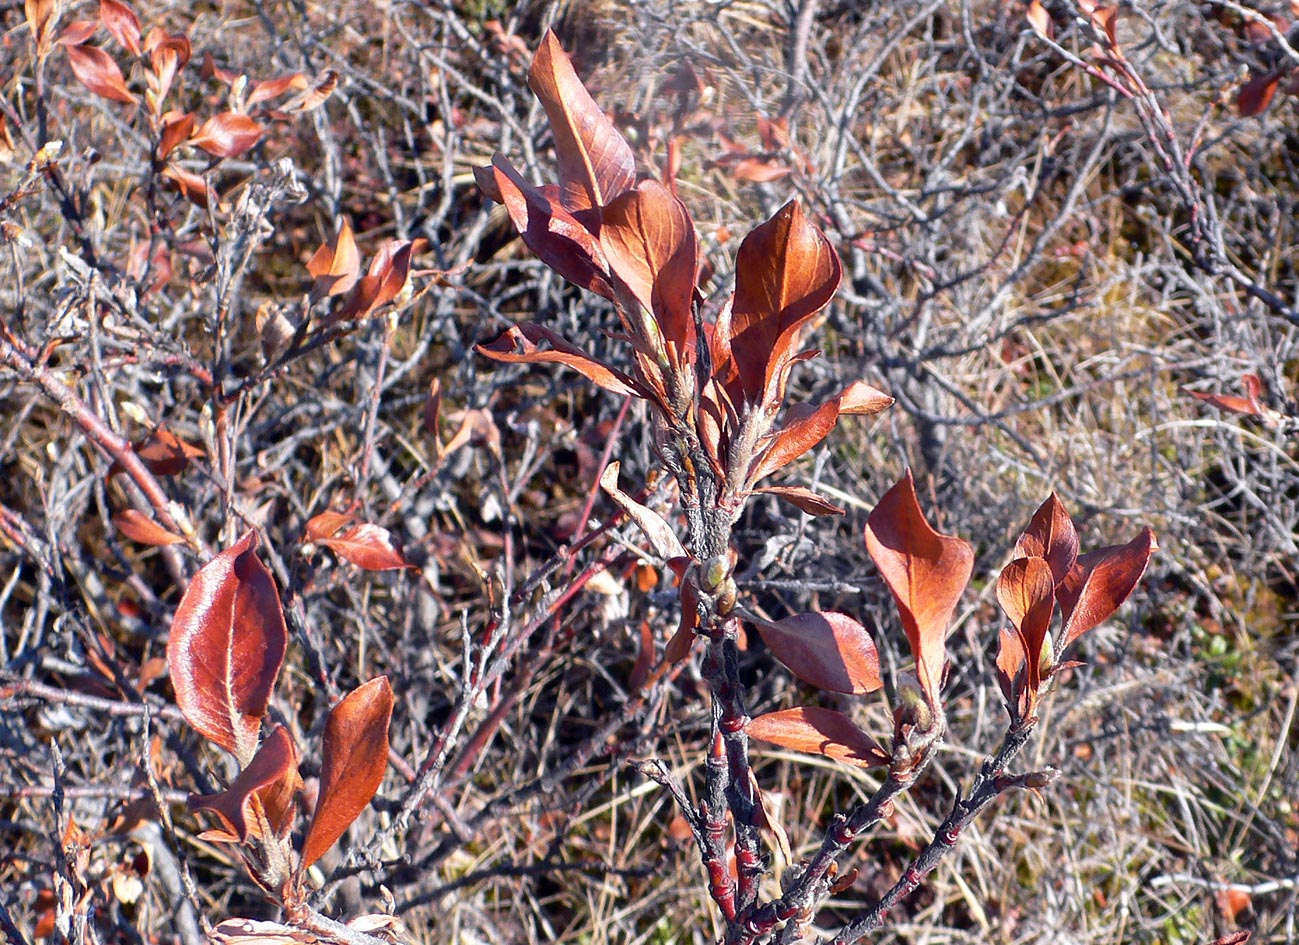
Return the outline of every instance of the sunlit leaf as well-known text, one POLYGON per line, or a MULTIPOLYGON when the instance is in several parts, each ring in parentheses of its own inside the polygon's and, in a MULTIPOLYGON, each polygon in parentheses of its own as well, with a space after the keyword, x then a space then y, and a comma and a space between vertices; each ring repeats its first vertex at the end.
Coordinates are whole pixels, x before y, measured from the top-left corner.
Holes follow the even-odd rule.
POLYGON ((604 206, 635 185, 635 162, 630 146, 583 86, 553 32, 547 29, 534 56, 529 73, 529 84, 546 111, 555 141, 563 205, 570 210, 604 206))
POLYGON ((185 542, 184 537, 171 532, 143 513, 134 509, 127 509, 113 516, 112 520, 117 529, 126 537, 132 541, 147 545, 162 546, 185 542))
POLYGON ((108 53, 99 48, 85 45, 73 45, 66 48, 72 70, 77 79, 93 93, 107 99, 133 105, 137 100, 127 87, 121 69, 108 53))
POLYGON ((393 570, 413 567, 406 558, 400 546, 388 530, 371 523, 357 523, 332 536, 315 539, 316 543, 331 550, 352 564, 364 570, 373 571, 393 570))
POLYGON ((865 768, 887 765, 890 759, 887 753, 844 714, 819 707, 799 707, 757 716, 745 726, 750 737, 797 751, 819 755, 852 765, 865 768))
POLYGON ((801 680, 821 689, 852 694, 865 694, 880 689, 879 659, 874 642, 863 625, 845 614, 833 612, 813 612, 799 614, 773 622, 751 619, 772 653, 801 680))
POLYGON ((256 815, 249 812, 254 796, 268 791, 277 801, 273 818, 263 804, 261 812, 274 834, 283 829, 287 808, 280 800, 283 785, 289 785, 290 796, 301 782, 297 772, 297 750, 287 729, 283 726, 276 726, 261 745, 253 758, 226 790, 211 795, 191 796, 189 806, 192 811, 205 810, 216 814, 230 832, 241 840, 249 836, 260 837, 264 835, 256 815))
POLYGON ((771 494, 788 502, 807 514, 818 516, 839 515, 844 514, 845 509, 835 504, 826 498, 805 487, 782 485, 762 487, 751 490, 756 494, 771 494))
POLYGON ((165 160, 172 151, 190 137, 193 131, 195 120, 193 113, 170 112, 163 116, 158 149, 158 160, 165 160))
POLYGON ((1063 583, 1056 591, 1065 624, 1056 653, 1061 653, 1080 636, 1110 617, 1134 590, 1158 546, 1153 531, 1146 526, 1139 535, 1127 544, 1104 548, 1081 555, 1063 583))
POLYGON ((831 400, 821 405, 811 413, 790 421, 774 435, 770 444, 756 460, 747 481, 752 484, 784 467, 820 443, 835 426, 839 413, 838 400, 831 400))
POLYGON ((905 477, 885 494, 870 515, 865 530, 866 546, 894 597, 916 664, 916 676, 931 705, 937 706, 945 656, 945 638, 953 612, 973 570, 973 548, 961 539, 937 533, 924 517, 909 469, 905 477))
POLYGON ((262 127, 249 116, 227 111, 213 116, 206 120, 191 139, 191 144, 217 157, 226 158, 238 156, 253 147, 264 133, 262 127))
POLYGON ((323 742, 322 768, 318 801, 303 845, 302 868, 307 868, 332 846, 370 802, 382 781, 386 769, 389 746, 388 731, 393 705, 393 693, 387 677, 381 676, 369 681, 351 692, 332 709, 327 720, 323 742))
POLYGON ((618 487, 619 462, 615 461, 608 464, 600 478, 601 487, 636 525, 648 541, 653 552, 664 560, 687 556, 686 552, 674 530, 662 516, 648 507, 638 502, 618 487))
POLYGON ((278 592, 272 577, 256 555, 257 533, 249 530, 228 550, 217 555, 194 576, 180 601, 171 626, 166 655, 178 706, 186 719, 201 735, 231 752, 246 767, 256 750, 258 731, 285 654, 287 632, 278 592))
POLYGON ((311 292, 312 300, 346 293, 356 284, 360 273, 360 255, 355 243, 353 232, 348 220, 343 219, 333 240, 319 247, 307 265, 308 272, 315 278, 311 292))
POLYGON ((1073 566, 1078 556, 1079 541, 1073 522, 1056 493, 1052 492, 1048 498, 1035 512, 1016 545, 1016 554, 1021 557, 1030 558, 1035 557, 1045 559, 1049 566, 1055 585, 1059 585, 1073 566))
POLYGON ((140 24, 137 16, 127 5, 119 0, 99 0, 99 15, 100 21, 117 42, 134 56, 139 56, 141 52, 140 39, 141 35, 140 24))
POLYGON ((1020 637, 1027 664, 1026 684, 1030 702, 1036 697, 1040 684, 1042 649, 1047 638, 1055 604, 1055 584, 1050 566, 1043 557, 1026 557, 1013 560, 1001 571, 997 585, 998 600, 1020 637))
POLYGON ((510 328, 497 339, 489 344, 476 346, 475 350, 494 360, 511 363, 535 363, 548 362, 565 364, 606 390, 623 395, 645 396, 635 382, 625 374, 586 355, 550 330, 531 322, 524 322, 510 328), (551 346, 547 349, 537 348, 537 342, 545 341, 551 346))

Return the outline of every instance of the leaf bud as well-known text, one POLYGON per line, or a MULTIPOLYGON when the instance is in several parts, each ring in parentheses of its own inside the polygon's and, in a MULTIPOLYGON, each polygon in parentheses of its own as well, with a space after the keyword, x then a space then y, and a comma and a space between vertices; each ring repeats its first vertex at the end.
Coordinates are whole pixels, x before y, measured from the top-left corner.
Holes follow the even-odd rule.
POLYGON ((724 581, 728 580, 732 569, 732 560, 729 554, 723 553, 709 558, 703 562, 700 571, 700 585, 702 589, 711 594, 717 594, 724 581))
POLYGON ((923 691, 914 677, 906 672, 899 675, 896 691, 896 705, 894 709, 895 726, 910 725, 921 731, 928 730, 933 724, 933 712, 923 691))

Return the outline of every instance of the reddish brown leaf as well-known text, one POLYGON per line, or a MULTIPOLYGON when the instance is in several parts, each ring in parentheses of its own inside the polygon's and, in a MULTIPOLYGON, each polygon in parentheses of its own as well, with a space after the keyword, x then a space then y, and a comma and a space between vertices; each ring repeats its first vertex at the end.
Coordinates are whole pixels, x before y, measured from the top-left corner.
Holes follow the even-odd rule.
POLYGON ((369 317, 383 306, 397 298, 405 287, 409 278, 412 257, 427 250, 428 242, 420 238, 412 241, 398 240, 386 242, 372 260, 365 277, 359 280, 347 302, 334 316, 335 321, 369 317))
POLYGON ((1049 14, 1039 0, 1031 0, 1027 10, 1027 18, 1034 31, 1044 38, 1050 40, 1054 39, 1054 24, 1049 14))
POLYGON ((1257 399, 1237 396, 1195 391, 1187 391, 1192 397, 1209 403, 1218 408, 1230 412, 1250 416, 1259 416, 1262 412, 1262 408, 1257 399))
POLYGON ((762 715, 753 719, 745 727, 750 737, 797 751, 816 754, 855 766, 866 768, 889 764, 889 755, 844 714, 831 710, 815 707, 798 707, 762 715))
POLYGON ((190 810, 206 810, 216 814, 230 833, 243 840, 249 836, 260 837, 265 835, 258 815, 264 816, 272 833, 279 833, 285 824, 286 808, 278 801, 284 785, 289 785, 295 790, 300 781, 297 771, 297 751, 290 734, 284 726, 276 726, 257 750, 253 758, 226 790, 210 795, 189 797, 190 810), (251 810, 254 797, 261 801, 261 794, 268 793, 277 800, 277 808, 273 818, 264 805, 257 813, 251 810))
POLYGON ((537 363, 548 362, 565 364, 606 390, 622 395, 645 396, 634 381, 620 371, 591 358, 548 329, 531 322, 525 322, 512 327, 490 344, 476 346, 475 350, 494 360, 510 363, 537 363), (550 343, 550 349, 540 349, 535 346, 540 340, 550 343))
POLYGON ((1022 718, 1029 714, 1027 693, 1020 678, 1026 679, 1026 673, 1021 677, 1027 662, 1023 640, 1020 633, 1013 628, 1002 627, 999 634, 999 646, 996 663, 999 686, 1006 700, 1007 705, 1016 716, 1022 718))
POLYGON ((149 82, 148 99, 151 106, 159 111, 178 70, 184 67, 191 57, 192 48, 187 37, 180 35, 168 35, 158 27, 154 27, 145 39, 144 48, 150 57, 150 68, 153 75, 149 82))
MULTIPOLYGON (((177 475, 186 469, 191 459, 201 457, 205 454, 201 448, 182 440, 161 426, 143 440, 132 445, 137 456, 155 476, 172 476, 177 475)), ((110 469, 109 477, 121 471, 121 467, 115 463, 110 469)))
POLYGON ((353 521, 353 516, 348 514, 332 510, 328 510, 312 517, 305 526, 305 541, 316 542, 323 538, 333 537, 344 526, 353 521))
POLYGON ((752 231, 741 244, 736 261, 736 285, 729 330, 729 350, 734 363, 730 373, 738 378, 740 391, 749 403, 770 402, 774 379, 778 377, 796 346, 800 329, 831 300, 840 282, 842 270, 839 257, 822 232, 806 220, 797 203, 791 201, 769 220, 752 231))
POLYGON ((307 77, 299 71, 291 74, 274 79, 262 81, 255 84, 247 99, 246 104, 250 107, 280 96, 290 91, 298 91, 306 89, 308 85, 307 77))
POLYGON ((748 479, 749 487, 787 465, 820 443, 835 426, 839 413, 838 399, 821 404, 815 411, 791 421, 775 434, 770 444, 755 462, 748 479))
POLYGON ((635 162, 630 146, 585 89, 552 31, 547 30, 534 56, 529 73, 529 84, 546 111, 555 141, 563 206, 571 211, 607 205, 635 185, 635 162))
POLYGON ((66 46, 78 46, 88 41, 97 31, 100 24, 94 20, 74 20, 66 25, 59 33, 58 44, 66 46))
POLYGON ((415 567, 407 561, 401 548, 388 530, 372 523, 358 523, 348 528, 335 536, 316 539, 316 543, 330 549, 349 562, 363 570, 376 571, 392 570, 415 567))
POLYGON ((337 87, 338 73, 333 70, 328 70, 317 78, 309 88, 305 88, 275 110, 278 115, 304 114, 315 110, 325 103, 337 87))
POLYGON ((997 586, 997 599, 1020 636, 1027 667, 1026 682, 1030 712, 1040 686, 1042 653, 1055 607, 1055 584, 1051 568, 1046 559, 1039 557, 1024 557, 1013 560, 1001 571, 997 586))
POLYGON ((1134 590, 1158 545, 1153 531, 1146 526, 1139 535, 1127 544, 1103 548, 1081 555, 1064 582, 1056 591, 1064 621, 1061 639, 1057 645, 1057 654, 1061 653, 1080 636, 1110 617, 1134 590))
POLYGON ((386 769, 389 744, 388 731, 393 705, 393 693, 387 677, 381 676, 369 681, 351 692, 332 709, 326 723, 319 794, 314 815, 305 839, 302 854, 302 868, 306 869, 332 846, 370 802, 382 781, 386 769))
POLYGON ((140 24, 137 16, 127 5, 119 0, 100 0, 99 9, 100 21, 117 42, 133 56, 139 56, 141 52, 140 40, 141 36, 140 24))
POLYGON ((173 164, 166 167, 161 171, 162 175, 170 181, 183 196, 197 206, 206 209, 216 196, 215 192, 209 187, 203 177, 173 164))
POLYGON ((648 180, 619 197, 602 210, 599 240, 609 268, 628 287, 637 304, 652 314, 669 348, 669 356, 673 364, 681 366, 693 363, 695 355, 693 304, 698 258, 697 242, 694 225, 684 204, 660 183, 648 180))
POLYGON ((287 631, 277 589, 269 572, 256 556, 257 534, 250 529, 228 550, 217 555, 193 577, 178 606, 170 629, 167 656, 177 704, 187 720, 201 735, 232 752, 242 765, 247 766, 256 750, 258 729, 285 654, 287 631))
POLYGON ((192 134, 195 121, 194 115, 190 113, 169 112, 163 117, 158 150, 158 159, 163 160, 192 134))
POLYGON ((838 397, 840 415, 873 415, 883 411, 894 403, 895 399, 864 381, 858 380, 849 385, 838 397))
POLYGON ((352 229, 348 220, 343 219, 336 235, 332 241, 319 247, 307 265, 308 272, 315 278, 311 294, 313 301, 330 296, 346 293, 356 284, 360 271, 360 256, 355 243, 352 229))
POLYGON ((920 508, 909 469, 904 479, 889 490, 869 516, 865 531, 866 546, 893 595, 916 662, 916 675, 930 703, 936 707, 945 658, 945 638, 949 622, 973 569, 973 548, 958 538, 942 535, 931 527, 920 508))
POLYGON ((35 41, 38 57, 43 58, 48 54, 50 47, 50 30, 57 21, 55 15, 60 6, 56 0, 25 0, 24 5, 25 18, 35 41))
POLYGON ((628 678, 628 687, 630 692, 636 693, 643 687, 648 678, 653 665, 655 653, 655 643, 652 629, 648 621, 642 621, 640 626, 638 651, 636 659, 628 678))
POLYGON ((143 513, 134 509, 128 509, 113 516, 113 523, 120 532, 130 540, 147 545, 162 546, 184 542, 184 538, 163 527, 143 513))
POLYGON ((1258 115, 1267 109, 1273 99, 1281 78, 1281 73, 1272 72, 1254 76, 1243 85, 1237 95, 1236 103, 1239 114, 1246 117, 1258 115))
POLYGON ((233 112, 222 112, 207 119, 191 139, 191 144, 219 158, 226 158, 238 156, 253 147, 261 137, 263 130, 251 117, 233 112))
POLYGON ((475 168, 475 178, 485 194, 505 205, 515 227, 530 250, 545 264, 570 282, 612 300, 615 296, 607 278, 608 267, 598 240, 566 209, 548 196, 544 190, 527 183, 504 157, 497 154, 491 167, 475 168))
POLYGON ((774 159, 754 157, 745 157, 734 163, 730 170, 731 175, 736 179, 741 181, 761 183, 774 181, 787 176, 793 172, 793 168, 774 159))
POLYGON ((768 486, 751 490, 758 494, 771 494, 783 499, 808 514, 816 516, 840 515, 845 513, 845 509, 809 489, 799 486, 768 486))
POLYGON ((66 50, 72 70, 77 79, 93 93, 107 99, 133 105, 137 100, 127 87, 121 70, 115 61, 103 49, 84 45, 66 46, 66 50))
POLYGON ((824 690, 854 694, 868 694, 882 687, 877 649, 865 627, 845 614, 833 612, 799 614, 774 622, 751 619, 773 654, 801 680, 824 690))
POLYGON ((1046 501, 1035 511, 1028 526, 1016 544, 1016 554, 1020 557, 1036 557, 1045 559, 1049 565, 1055 586, 1061 584, 1078 558, 1079 542, 1073 522, 1054 490, 1046 501))

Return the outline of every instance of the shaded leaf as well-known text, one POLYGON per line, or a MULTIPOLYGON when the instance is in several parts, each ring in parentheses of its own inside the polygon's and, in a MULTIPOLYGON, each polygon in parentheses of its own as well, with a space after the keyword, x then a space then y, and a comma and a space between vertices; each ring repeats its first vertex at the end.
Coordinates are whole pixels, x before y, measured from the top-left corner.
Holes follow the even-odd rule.
POLYGON ((686 552, 671 525, 660 515, 618 488, 619 462, 615 461, 607 465, 600 478, 600 486, 635 524, 644 535, 655 554, 665 560, 687 556, 686 552))
POLYGON ((958 538, 942 535, 930 526, 919 505, 910 470, 903 479, 887 492, 869 516, 865 531, 866 545, 894 598, 916 662, 916 676, 930 703, 936 707, 945 658, 945 637, 950 619, 973 570, 973 548, 958 538))
POLYGON ((366 275, 357 282, 350 297, 344 305, 333 317, 334 321, 369 317, 381 307, 396 299, 406 286, 410 273, 412 257, 427 250, 428 244, 422 237, 412 241, 402 240, 388 241, 372 259, 366 275))
POLYGON ((999 647, 996 662, 998 682, 1008 707, 1015 717, 1022 718, 1028 716, 1027 694, 1024 690, 1022 681, 1026 676, 1025 669, 1027 660, 1021 635, 1016 629, 1003 627, 999 633, 999 647))
POLYGON ((475 168, 475 178, 484 193, 504 204, 516 229, 527 246, 542 262, 573 284, 613 300, 614 294, 606 276, 607 264, 598 241, 571 213, 542 190, 526 182, 502 155, 496 154, 491 167, 475 168))
POLYGON ((1281 73, 1273 72, 1254 76, 1243 85, 1237 95, 1236 103, 1239 114, 1246 117, 1255 116, 1266 110, 1275 96, 1281 77, 1281 73))
POLYGON ((168 638, 167 657, 177 705, 191 726, 209 740, 232 752, 242 765, 247 766, 256 750, 258 731, 285 654, 287 633, 280 599, 272 577, 256 555, 257 535, 250 529, 229 549, 216 556, 192 578, 177 608, 168 638))
POLYGON ((529 86, 538 97, 547 114, 556 146, 562 203, 569 211, 604 206, 635 185, 635 162, 630 146, 583 86, 553 32, 547 29, 534 56, 529 72, 529 86))
POLYGON ((741 392, 750 403, 765 401, 775 379, 796 346, 798 333, 805 323, 831 300, 839 285, 842 272, 839 256, 821 231, 806 220, 797 203, 790 201, 769 220, 753 230, 742 242, 736 258, 736 286, 730 319, 729 348, 741 392))
POLYGON ((1026 682, 1030 712, 1040 686, 1042 653, 1055 607, 1055 584, 1050 565, 1043 557, 1023 557, 1011 561, 999 575, 996 592, 998 600, 1020 637, 1027 667, 1026 682))
POLYGON ((216 196, 203 177, 173 164, 166 167, 161 172, 164 178, 170 181, 183 196, 198 207, 206 209, 216 196))
POLYGON ((620 196, 602 211, 599 241, 608 265, 612 271, 628 288, 641 307, 652 314, 670 349, 671 360, 678 366, 693 363, 695 355, 693 304, 698 258, 697 240, 693 223, 683 203, 661 184, 648 179, 620 196))
POLYGON ((356 246, 352 229, 347 219, 343 219, 333 240, 319 247, 306 266, 314 280, 311 295, 313 301, 326 297, 345 293, 352 289, 360 275, 360 255, 356 246))
POLYGON ((773 654, 801 680, 824 690, 854 694, 867 694, 880 688, 879 659, 875 644, 863 625, 845 614, 833 612, 799 614, 773 622, 750 618, 773 654))
POLYGON ((1034 557, 1045 559, 1050 568, 1054 584, 1058 587, 1073 566, 1078 556, 1079 541, 1073 522, 1054 490, 1033 515, 1028 526, 1017 542, 1015 549, 1017 556, 1029 558, 1034 557))
MULTIPOLYGON (((255 795, 268 790, 278 799, 283 783, 295 788, 301 782, 297 772, 297 750, 287 729, 283 726, 276 726, 261 745, 253 758, 226 790, 211 795, 190 796, 189 809, 210 811, 218 816, 230 833, 242 840, 249 836, 262 837, 263 832, 256 816, 250 816, 250 806, 255 795)), ((264 806, 262 812, 274 834, 283 829, 286 808, 281 803, 272 819, 264 806)))
POLYGON ((136 96, 129 91, 120 68, 107 52, 97 47, 81 45, 66 46, 66 50, 72 70, 77 79, 93 93, 107 99, 133 105, 137 101, 136 96))
POLYGON ((623 373, 588 356, 549 329, 531 322, 525 322, 512 327, 490 344, 476 346, 475 350, 494 360, 510 363, 560 363, 569 366, 599 386, 614 393, 625 395, 644 396, 636 382, 623 373), (541 350, 535 344, 540 341, 548 342, 551 348, 541 350))
POLYGON ((819 707, 799 707, 761 715, 751 720, 745 727, 750 737, 797 751, 819 755, 848 764, 866 768, 889 764, 890 758, 885 751, 844 714, 819 707))
POLYGON ((133 509, 127 509, 113 516, 112 520, 116 528, 127 538, 138 543, 155 546, 164 546, 184 542, 185 538, 168 530, 140 511, 133 509))
POLYGON ((219 158, 227 158, 240 155, 254 146, 263 134, 263 128, 249 116, 227 111, 213 116, 206 120, 191 139, 191 144, 219 158))
POLYGON ((195 121, 194 114, 170 112, 163 116, 157 155, 159 160, 165 160, 174 149, 189 138, 193 131, 195 121))
POLYGON ((204 455, 202 448, 182 440, 165 428, 159 427, 143 441, 134 445, 134 450, 137 456, 155 476, 174 476, 184 471, 190 460, 204 455))
POLYGON ((1063 630, 1056 654, 1061 653, 1080 636, 1110 617, 1134 590, 1158 545, 1153 531, 1146 526, 1139 535, 1127 544, 1104 548, 1081 555, 1064 582, 1056 591, 1063 616, 1063 630))
POLYGON ((302 848, 302 869, 306 869, 332 846, 370 802, 382 781, 386 769, 389 745, 388 732, 393 705, 393 693, 387 677, 381 676, 367 682, 351 692, 332 709, 327 720, 323 742, 322 768, 318 802, 302 848))

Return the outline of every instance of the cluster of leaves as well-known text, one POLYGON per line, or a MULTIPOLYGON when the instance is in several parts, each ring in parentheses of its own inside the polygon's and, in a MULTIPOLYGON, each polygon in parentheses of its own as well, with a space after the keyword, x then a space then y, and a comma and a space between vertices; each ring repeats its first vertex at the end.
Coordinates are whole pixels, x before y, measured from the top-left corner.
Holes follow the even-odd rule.
POLYGON ((336 842, 370 802, 382 782, 388 759, 388 730, 393 708, 393 692, 386 675, 371 679, 344 696, 328 713, 321 742, 321 775, 314 809, 298 845, 293 838, 299 823, 297 797, 304 785, 298 768, 299 749, 288 727, 277 723, 262 734, 271 697, 285 657, 288 633, 275 581, 257 556, 257 533, 250 531, 204 566, 191 581, 176 610, 168 639, 167 658, 177 705, 188 722, 204 738, 234 756, 239 774, 219 793, 191 798, 191 809, 215 814, 220 825, 201 834, 201 839, 236 845, 251 878, 297 922, 307 922, 306 871, 336 842))
MULTIPOLYGON (((734 292, 726 303, 710 307, 700 285, 701 264, 693 221, 670 179, 637 181, 631 148, 583 87, 553 35, 547 34, 532 63, 528 81, 548 114, 558 156, 558 185, 530 185, 500 153, 477 176, 482 190, 505 207, 525 244, 567 280, 613 302, 632 353, 629 372, 598 360, 539 323, 522 322, 479 351, 500 362, 565 364, 610 392, 646 400, 656 417, 654 446, 679 485, 687 529, 682 542, 670 522, 618 488, 616 462, 601 476, 604 489, 680 578, 681 625, 664 651, 667 662, 684 660, 696 635, 708 640, 704 669, 716 705, 704 803, 693 804, 665 772, 646 765, 645 772, 672 790, 699 848, 711 894, 727 922, 726 942, 754 942, 786 925, 797 939, 824 899, 843 888, 831 869, 837 857, 927 765, 946 728, 941 696, 949 623, 973 570, 973 547, 931 528, 920 507, 910 474, 884 495, 866 522, 866 546, 892 594, 915 662, 914 675, 896 684, 893 745, 884 749, 843 713, 808 704, 748 719, 735 656, 740 617, 729 533, 745 500, 757 492, 774 493, 814 516, 844 511, 806 488, 757 485, 820 443, 843 414, 883 411, 893 399, 861 380, 819 405, 794 404, 778 425, 791 368, 819 352, 800 349, 803 331, 838 289, 843 267, 829 239, 791 202, 745 237, 736 256, 734 292), (758 839, 760 826, 784 836, 766 813, 748 766, 747 736, 864 767, 887 766, 889 778, 873 799, 831 825, 820 853, 774 900, 762 901, 756 886, 765 869, 758 839)), ((1010 720, 1003 748, 935 841, 935 861, 965 823, 1000 790, 1049 783, 1050 771, 1007 777, 1004 770, 1032 729, 1043 684, 1063 666, 1062 654, 1080 635, 1111 616, 1134 589, 1157 546, 1149 528, 1130 543, 1081 555, 1072 521, 1054 494, 1035 515, 998 581, 998 597, 1013 626, 1002 634, 997 666, 1010 720), (1062 614, 1057 646, 1047 645, 1057 604, 1062 614)), ((803 613, 772 622, 750 617, 774 655, 809 685, 831 692, 865 694, 883 687, 875 643, 864 626, 843 613, 803 613)), ((933 863, 923 860, 869 915, 845 927, 835 941, 852 942, 871 929, 933 863)))

